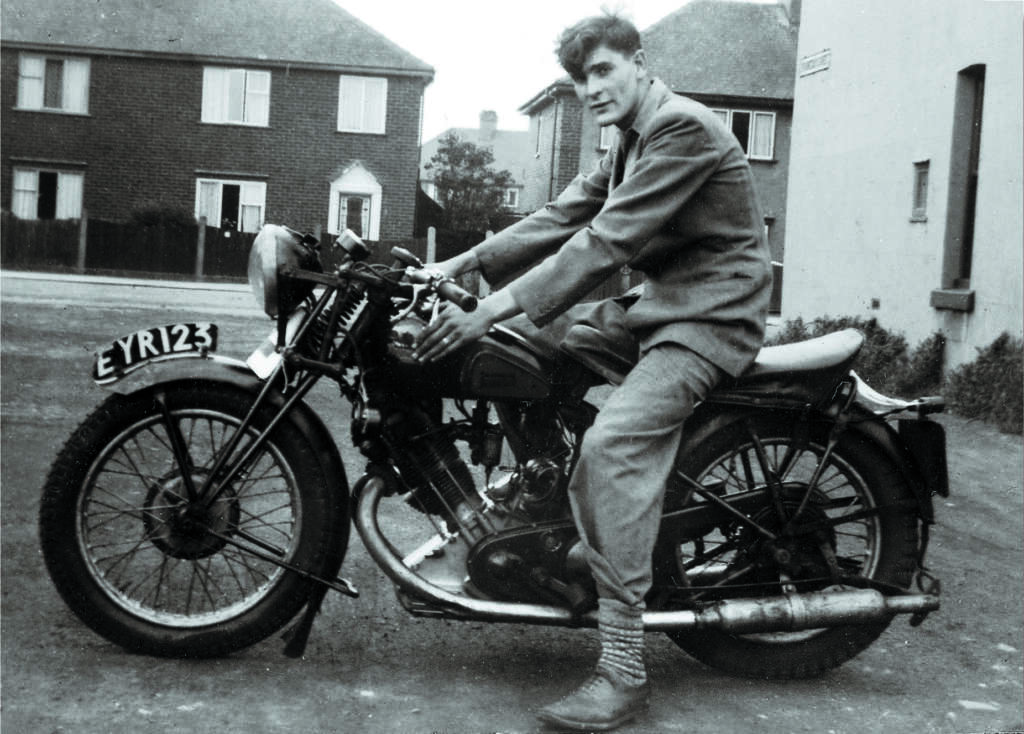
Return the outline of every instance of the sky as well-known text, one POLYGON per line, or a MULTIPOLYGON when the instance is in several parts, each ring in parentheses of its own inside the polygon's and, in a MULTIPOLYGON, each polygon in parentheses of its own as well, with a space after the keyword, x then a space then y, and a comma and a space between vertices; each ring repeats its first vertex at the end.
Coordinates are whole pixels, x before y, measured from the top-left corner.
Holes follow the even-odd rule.
POLYGON ((486 0, 334 0, 337 4, 418 58, 435 68, 435 79, 425 90, 423 140, 427 141, 451 127, 477 128, 481 110, 496 110, 499 130, 527 130, 529 120, 517 109, 564 74, 554 55, 555 40, 564 28, 585 17, 601 13, 604 6, 631 19, 641 31, 686 4, 689 0, 518 0, 498 3, 486 0))

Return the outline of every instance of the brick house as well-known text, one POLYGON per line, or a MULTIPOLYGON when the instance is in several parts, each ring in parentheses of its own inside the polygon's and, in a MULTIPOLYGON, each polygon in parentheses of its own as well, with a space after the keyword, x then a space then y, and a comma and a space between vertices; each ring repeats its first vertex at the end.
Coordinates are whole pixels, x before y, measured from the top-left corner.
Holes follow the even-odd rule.
POLYGON ((3 110, 0 207, 22 218, 78 218, 86 209, 90 217, 121 222, 136 208, 155 205, 205 216, 210 224, 252 232, 264 221, 278 221, 297 228, 335 232, 347 225, 372 240, 410 237, 413 229, 423 92, 434 70, 328 0, 181 0, 157 5, 143 0, 3 0, 0 36, 0 104, 3 110))
MULTIPOLYGON (((784 0, 776 5, 720 0, 694 0, 641 33, 651 72, 678 94, 688 96, 714 109, 732 127, 747 154, 760 197, 773 260, 782 264, 785 233, 785 208, 800 0, 784 0)), ((557 195, 579 172, 589 172, 614 141, 614 128, 599 129, 576 96, 570 78, 564 77, 551 84, 519 108, 530 117, 530 130, 534 159, 528 168, 522 198, 525 211, 533 211, 557 195)), ((778 311, 780 288, 777 282, 772 310, 778 311)), ((782 269, 776 268, 777 281, 782 269)))
POLYGON ((494 156, 494 162, 491 167, 497 171, 509 171, 516 184, 505 191, 505 205, 510 213, 523 213, 531 211, 522 207, 522 195, 527 170, 533 158, 529 132, 498 129, 498 117, 496 112, 486 109, 480 113, 480 124, 478 128, 450 128, 423 144, 420 157, 420 167, 421 186, 426 194, 436 200, 436 195, 431 172, 426 166, 438 149, 441 138, 453 132, 463 141, 472 143, 477 146, 489 148, 494 156))

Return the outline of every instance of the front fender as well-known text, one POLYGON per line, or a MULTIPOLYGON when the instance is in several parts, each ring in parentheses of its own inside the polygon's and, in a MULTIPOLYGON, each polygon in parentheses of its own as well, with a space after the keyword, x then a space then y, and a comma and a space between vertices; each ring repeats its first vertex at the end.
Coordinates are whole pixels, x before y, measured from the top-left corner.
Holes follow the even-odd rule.
POLYGON ((189 353, 169 356, 149 362, 143 366, 130 372, 116 381, 101 385, 105 388, 120 394, 132 393, 160 383, 191 379, 207 379, 230 383, 248 390, 259 386, 259 379, 245 362, 234 358, 211 354, 189 353))

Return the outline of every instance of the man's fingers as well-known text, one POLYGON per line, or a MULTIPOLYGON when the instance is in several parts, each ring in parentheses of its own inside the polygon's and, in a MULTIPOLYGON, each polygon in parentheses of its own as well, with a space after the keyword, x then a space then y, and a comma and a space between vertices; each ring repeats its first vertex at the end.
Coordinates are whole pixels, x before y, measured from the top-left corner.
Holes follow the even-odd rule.
POLYGON ((436 328, 426 331, 420 343, 413 353, 413 357, 421 361, 432 361, 442 356, 450 349, 454 339, 450 328, 444 328, 448 325, 441 325, 436 328))

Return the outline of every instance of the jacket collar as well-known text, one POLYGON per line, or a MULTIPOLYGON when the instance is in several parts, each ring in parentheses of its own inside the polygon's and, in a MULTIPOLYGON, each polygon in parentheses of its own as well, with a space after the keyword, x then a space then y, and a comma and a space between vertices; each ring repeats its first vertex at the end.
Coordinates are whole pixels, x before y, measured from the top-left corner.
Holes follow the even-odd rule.
POLYGON ((672 94, 667 86, 658 78, 654 77, 649 80, 649 84, 636 116, 632 123, 626 131, 633 131, 638 137, 648 128, 653 119, 656 112, 663 102, 666 96, 672 94))

